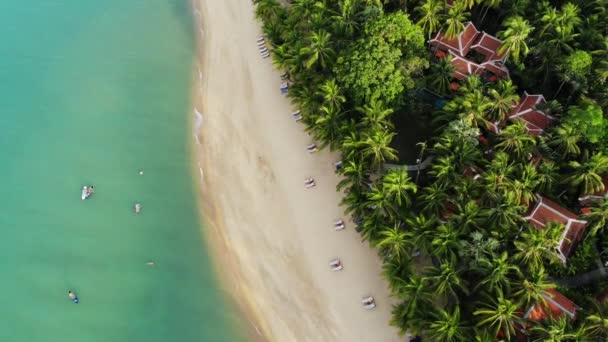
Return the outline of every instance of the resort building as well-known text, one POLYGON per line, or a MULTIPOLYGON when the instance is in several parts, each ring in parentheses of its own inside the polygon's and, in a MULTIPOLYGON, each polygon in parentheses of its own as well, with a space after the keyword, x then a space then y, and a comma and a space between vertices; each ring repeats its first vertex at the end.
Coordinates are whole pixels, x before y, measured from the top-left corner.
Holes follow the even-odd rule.
POLYGON ((557 319, 563 315, 567 315, 570 319, 574 320, 576 317, 576 311, 579 307, 569 299, 555 289, 547 289, 542 295, 546 303, 536 303, 524 314, 523 318, 537 323, 550 318, 557 319))
POLYGON ((608 199, 608 176, 604 176, 602 179, 602 182, 604 186, 604 189, 595 193, 588 195, 579 197, 578 199, 581 204, 584 205, 603 202, 601 201, 608 199))
POLYGON ((586 228, 587 222, 578 218, 575 214, 560 206, 556 203, 544 197, 537 194, 537 202, 532 206, 528 214, 525 218, 531 225, 538 229, 544 229, 548 223, 553 222, 563 224, 564 228, 558 247, 556 248, 559 259, 565 264, 575 245, 581 239, 586 228))
POLYGON ((441 31, 436 34, 434 38, 429 41, 430 45, 437 48, 435 55, 440 58, 445 57, 447 52, 451 57, 451 63, 454 68, 454 78, 461 80, 473 74, 482 75, 487 72, 494 75, 499 78, 509 77, 508 69, 504 66, 505 54, 499 54, 498 51, 502 43, 502 41, 493 36, 486 33, 478 31, 472 22, 467 22, 464 30, 455 39, 448 39, 443 35, 441 31))
POLYGON ((526 126, 528 133, 535 136, 540 136, 555 118, 537 109, 538 106, 547 103, 543 95, 531 95, 524 91, 524 93, 520 100, 519 104, 515 106, 508 118, 512 120, 522 120, 526 126))

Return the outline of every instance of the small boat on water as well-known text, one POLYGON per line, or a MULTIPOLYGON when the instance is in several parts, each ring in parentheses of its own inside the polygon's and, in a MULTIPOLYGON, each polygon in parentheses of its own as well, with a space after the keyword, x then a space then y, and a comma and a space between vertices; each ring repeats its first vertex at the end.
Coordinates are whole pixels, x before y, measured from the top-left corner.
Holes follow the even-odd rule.
POLYGON ((94 187, 91 185, 89 186, 83 186, 81 194, 81 199, 84 200, 88 198, 92 195, 94 191, 94 187))
POLYGON ((141 204, 137 203, 135 205, 135 213, 140 213, 141 209, 141 204))
POLYGON ((72 303, 78 304, 79 302, 78 296, 77 296, 75 292, 71 291, 68 291, 68 297, 74 302, 72 303))

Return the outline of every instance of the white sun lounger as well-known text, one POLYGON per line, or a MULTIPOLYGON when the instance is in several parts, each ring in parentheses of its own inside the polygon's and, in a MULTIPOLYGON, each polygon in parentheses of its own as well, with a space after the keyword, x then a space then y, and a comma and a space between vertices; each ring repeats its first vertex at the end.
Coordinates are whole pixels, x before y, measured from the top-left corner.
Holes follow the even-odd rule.
POLYGON ((263 54, 268 53, 268 49, 266 48, 262 48, 261 50, 260 48, 260 53, 263 54))
POLYGON ((370 296, 362 299, 362 304, 365 309, 369 310, 375 308, 376 306, 374 298, 371 296, 370 296))
POLYGON ((317 151, 317 145, 313 143, 314 144, 311 144, 307 146, 307 150, 309 153, 313 153, 317 151))
POLYGON ((332 271, 339 271, 343 269, 343 266, 340 260, 340 259, 337 258, 330 261, 329 265, 332 271))
POLYGON ((260 56, 262 56, 263 59, 264 57, 264 59, 269 57, 271 55, 268 53, 264 53, 260 56))
POLYGON ((334 227, 336 231, 341 230, 345 228, 345 224, 343 220, 341 219, 339 219, 334 222, 334 227))
POLYGON ((257 40, 257 42, 264 42, 265 41, 264 37, 259 37, 257 40))
POLYGON ((289 86, 287 82, 283 82, 280 86, 281 89, 287 89, 289 86))
POLYGON ((264 46, 265 46, 265 41, 258 41, 257 44, 259 47, 264 46))
POLYGON ((306 188, 311 188, 315 186, 316 184, 313 178, 311 177, 305 179, 304 184, 306 188))

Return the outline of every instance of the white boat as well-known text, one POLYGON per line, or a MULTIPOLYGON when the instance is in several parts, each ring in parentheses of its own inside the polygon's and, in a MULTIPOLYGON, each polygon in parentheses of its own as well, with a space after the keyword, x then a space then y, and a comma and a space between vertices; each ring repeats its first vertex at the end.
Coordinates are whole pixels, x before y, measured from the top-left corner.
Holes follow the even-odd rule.
POLYGON ((140 213, 141 209, 141 204, 137 203, 136 205, 135 203, 135 213, 140 213))
POLYGON ((89 195, 88 188, 87 186, 83 186, 81 195, 81 199, 84 200, 88 198, 90 194, 89 195))

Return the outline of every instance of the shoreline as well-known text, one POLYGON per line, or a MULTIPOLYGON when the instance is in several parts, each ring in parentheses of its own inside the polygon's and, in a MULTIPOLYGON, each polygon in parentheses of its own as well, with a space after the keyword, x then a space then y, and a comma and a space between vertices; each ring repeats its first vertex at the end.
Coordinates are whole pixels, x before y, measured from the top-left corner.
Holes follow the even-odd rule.
POLYGON ((223 292, 235 303, 242 318, 241 328, 248 341, 403 341, 406 337, 399 337, 395 328, 389 326, 391 303, 386 281, 381 277, 381 263, 374 250, 364 243, 349 221, 345 231, 333 232, 333 219, 343 216, 343 209, 338 206, 341 196, 335 189, 338 179, 331 168, 337 156, 324 150, 310 157, 304 148, 310 141, 302 126, 294 123, 289 114, 292 110, 289 100, 278 92, 279 72, 274 70, 269 59, 260 59, 255 41, 260 32, 259 24, 254 20, 252 3, 228 0, 218 3, 205 0, 193 0, 196 60, 193 66, 193 106, 191 128, 195 136, 192 140, 193 166, 200 170, 197 195, 206 239, 223 292), (333 257, 340 257, 346 265, 343 271, 332 273, 326 262, 333 257), (361 297, 372 294, 378 305, 373 311, 365 311, 360 304, 361 297), (301 182, 307 175, 313 175, 318 183, 316 188, 306 192, 301 182), (202 126, 195 128, 194 109, 203 115, 202 126))

